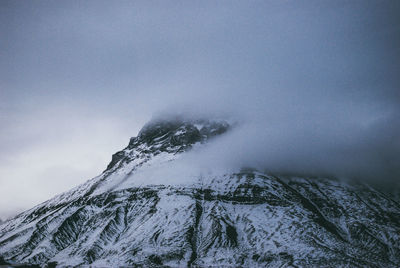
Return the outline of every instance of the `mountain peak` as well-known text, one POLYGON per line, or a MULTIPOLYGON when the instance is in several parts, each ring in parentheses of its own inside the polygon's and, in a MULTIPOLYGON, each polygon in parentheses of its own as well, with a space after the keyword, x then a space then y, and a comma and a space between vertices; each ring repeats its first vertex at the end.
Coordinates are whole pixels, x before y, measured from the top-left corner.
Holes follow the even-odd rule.
POLYGON ((176 117, 164 118, 156 118, 147 123, 140 131, 137 137, 131 138, 127 147, 123 150, 116 153, 112 156, 112 160, 105 171, 112 169, 117 163, 122 161, 125 162, 129 160, 132 150, 140 152, 141 157, 145 157, 158 154, 164 152, 175 154, 189 150, 195 143, 204 143, 211 138, 225 133, 231 126, 226 120, 218 119, 189 119, 182 116, 174 116, 176 117))
POLYGON ((215 135, 224 133, 228 129, 230 125, 226 120, 220 119, 191 118, 180 116, 173 116, 175 117, 164 118, 160 117, 153 119, 146 124, 144 126, 140 131, 138 136, 149 139, 160 136, 172 131, 176 131, 181 130, 185 128, 191 128, 196 129, 204 135, 209 137, 211 133, 214 133, 215 135))

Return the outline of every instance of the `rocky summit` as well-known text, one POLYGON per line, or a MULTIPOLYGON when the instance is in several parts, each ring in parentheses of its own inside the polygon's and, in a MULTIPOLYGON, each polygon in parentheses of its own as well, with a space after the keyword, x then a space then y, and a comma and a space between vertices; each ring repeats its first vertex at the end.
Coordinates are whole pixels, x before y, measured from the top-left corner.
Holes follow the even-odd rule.
POLYGON ((131 139, 127 147, 113 155, 110 163, 102 174, 71 190, 53 198, 0 224, 0 264, 16 265, 65 266, 89 265, 95 267, 145 266, 150 267, 328 267, 400 267, 400 206, 397 201, 369 185, 360 183, 348 183, 330 178, 314 178, 276 175, 239 167, 237 172, 199 173, 166 175, 171 166, 182 161, 183 157, 195 147, 202 148, 216 137, 222 138, 233 127, 225 120, 192 120, 176 118, 167 120, 153 120, 142 128, 137 137, 131 139), (173 181, 170 177, 182 177, 173 181))

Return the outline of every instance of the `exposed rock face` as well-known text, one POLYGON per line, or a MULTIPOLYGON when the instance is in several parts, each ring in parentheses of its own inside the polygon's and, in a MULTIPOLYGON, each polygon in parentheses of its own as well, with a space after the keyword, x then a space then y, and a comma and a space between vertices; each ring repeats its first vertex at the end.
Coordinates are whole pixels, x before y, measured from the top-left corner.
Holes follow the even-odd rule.
POLYGON ((312 266, 334 267, 341 266, 396 267, 400 266, 400 205, 382 193, 366 185, 352 185, 330 179, 283 177, 250 170, 223 174, 198 174, 197 178, 186 183, 174 183, 148 177, 146 172, 161 166, 167 166, 173 161, 180 161, 179 157, 192 147, 205 143, 211 138, 227 131, 229 126, 227 122, 200 120, 190 121, 179 119, 170 121, 154 121, 145 126, 136 138, 132 138, 125 149, 113 155, 112 160, 103 174, 73 189, 31 209, 0 225, 0 254, 4 262, 11 263, 66 265, 90 264, 94 266, 121 266, 132 265, 185 267, 214 265, 219 266, 278 267, 312 266))
POLYGON ((228 122, 222 121, 196 120, 188 121, 178 118, 170 121, 152 121, 144 126, 137 137, 131 139, 128 146, 122 151, 118 152, 112 156, 112 160, 106 169, 108 170, 112 169, 118 162, 121 165, 132 160, 132 158, 138 157, 138 155, 132 155, 132 151, 138 152, 141 158, 150 158, 150 157, 164 152, 172 154, 183 152, 191 148, 194 143, 205 143, 208 139, 220 134, 222 134, 228 130, 229 126, 228 122))

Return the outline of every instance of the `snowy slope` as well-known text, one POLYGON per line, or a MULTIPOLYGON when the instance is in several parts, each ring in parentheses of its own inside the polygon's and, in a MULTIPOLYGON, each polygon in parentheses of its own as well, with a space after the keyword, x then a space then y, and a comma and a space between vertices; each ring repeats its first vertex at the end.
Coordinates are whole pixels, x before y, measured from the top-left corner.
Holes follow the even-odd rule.
POLYGON ((303 266, 317 266, 330 267, 343 266, 398 267, 400 263, 400 204, 367 185, 348 184, 331 179, 283 177, 244 169, 237 172, 195 174, 172 181, 165 179, 165 172, 172 163, 179 163, 186 152, 197 146, 206 146, 207 141, 217 135, 222 136, 230 128, 227 122, 220 120, 190 120, 176 119, 168 121, 153 121, 146 125, 136 138, 132 138, 125 149, 113 155, 111 162, 103 173, 84 184, 39 205, 0 225, 0 254, 6 262, 13 263, 45 264, 55 262, 62 266, 89 264, 96 266, 121 266, 141 264, 147 266, 164 265, 174 267, 218 265, 256 267, 303 266))

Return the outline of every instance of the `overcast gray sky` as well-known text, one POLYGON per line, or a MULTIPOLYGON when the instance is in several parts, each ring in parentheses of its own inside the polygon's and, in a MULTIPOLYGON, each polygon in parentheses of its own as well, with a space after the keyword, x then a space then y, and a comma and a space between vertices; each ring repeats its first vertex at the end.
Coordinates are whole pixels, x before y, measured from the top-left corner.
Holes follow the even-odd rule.
MULTIPOLYGON (((338 171, 337 175, 370 174, 398 175, 399 146, 400 64, 400 1, 94 1, 12 1, 2 0, 0 7, 0 218, 5 218, 30 207, 97 175, 105 168, 113 153, 123 148, 153 114, 174 107, 184 107, 234 115, 247 123, 247 128, 240 129, 225 142, 236 143, 230 151, 218 149, 212 157, 223 159, 223 154, 236 155, 228 160, 230 165, 255 165, 272 170, 323 172, 338 171)), ((227 148, 227 143, 214 146, 227 148)))

